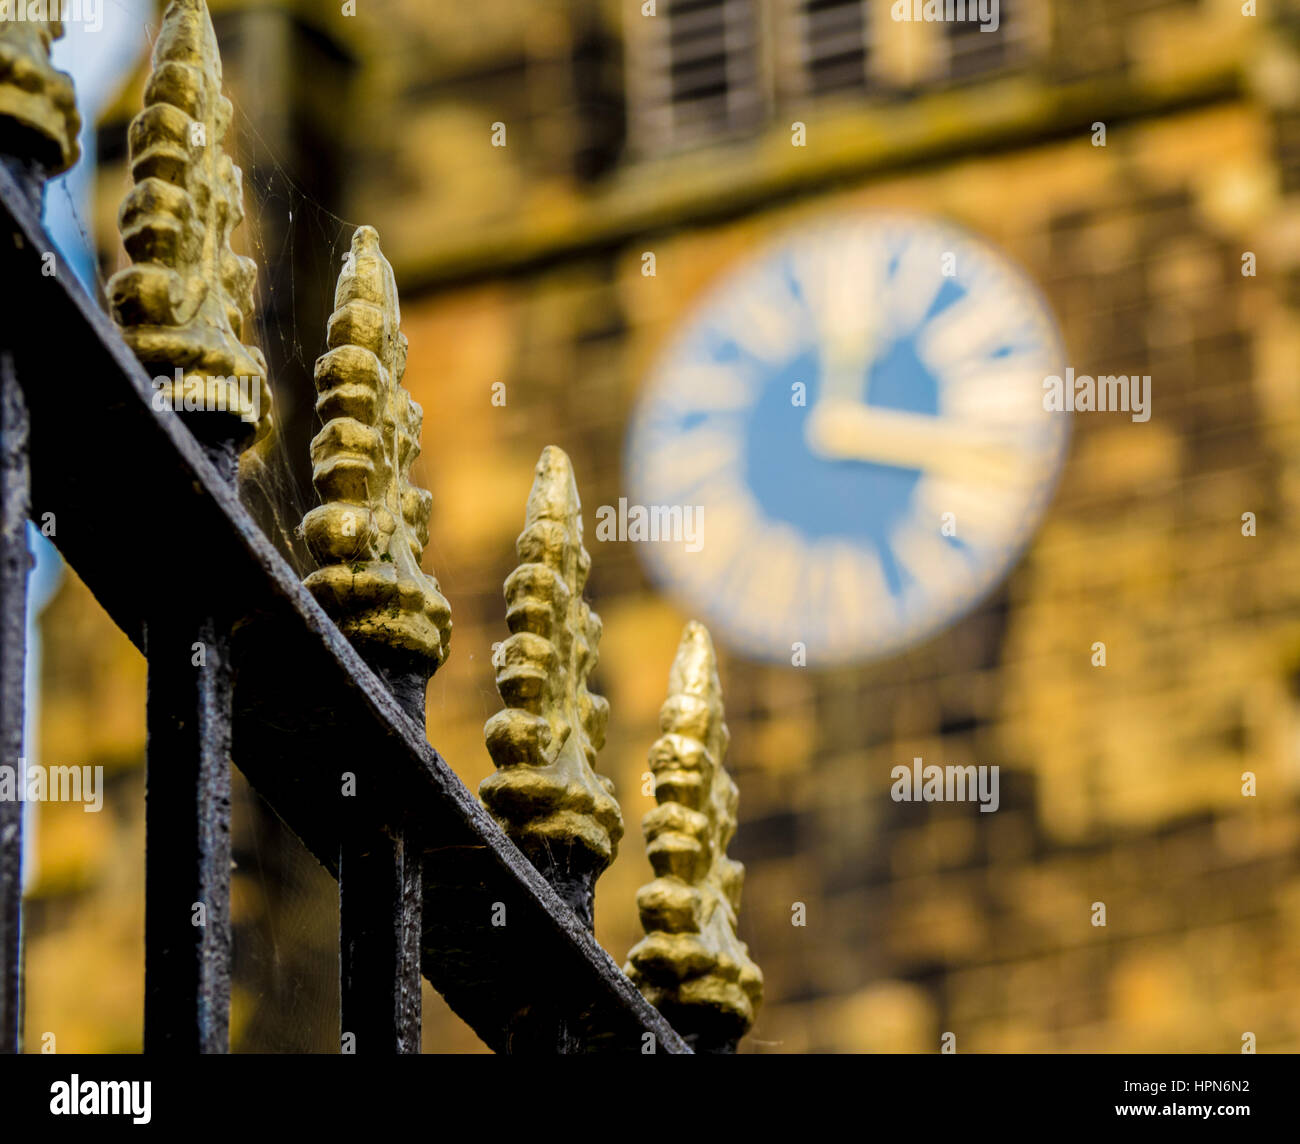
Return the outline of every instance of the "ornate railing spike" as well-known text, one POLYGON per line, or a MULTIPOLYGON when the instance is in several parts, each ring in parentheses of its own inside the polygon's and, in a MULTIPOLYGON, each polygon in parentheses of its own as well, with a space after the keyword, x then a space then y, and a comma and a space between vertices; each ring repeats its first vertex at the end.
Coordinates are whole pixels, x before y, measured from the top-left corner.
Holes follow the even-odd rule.
POLYGON ((127 343, 155 381, 154 406, 188 413, 187 423, 206 445, 232 443, 238 449, 271 430, 271 402, 263 354, 241 340, 252 311, 255 262, 232 251, 229 236, 244 218, 241 171, 222 147, 232 116, 232 104, 222 93, 222 66, 212 23, 204 0, 170 0, 156 41, 143 111, 132 120, 128 133, 133 186, 119 210, 119 229, 133 265, 113 275, 106 287, 112 313, 127 343))
MULTIPOLYGON (((0 22, 0 152, 36 161, 48 177, 69 169, 79 158, 78 136, 81 124, 71 77, 51 66, 50 47, 64 32, 61 20, 54 16, 17 18, 12 10, 0 22)), ((48 6, 58 12, 57 2, 48 6)))
POLYGON ((368 660, 391 678, 412 672, 425 680, 446 660, 451 634, 451 612, 435 578, 420 569, 424 546, 428 543, 432 495, 411 483, 410 468, 419 453, 423 411, 402 385, 408 344, 400 328, 400 310, 393 269, 381 251, 377 231, 365 225, 356 231, 335 292, 335 309, 328 323, 327 352, 316 361, 317 410, 325 425, 312 442, 313 482, 324 503, 308 512, 301 525, 309 548, 322 566, 305 579, 306 586, 368 660))
POLYGON ((604 745, 609 703, 587 689, 587 680, 597 661, 601 622, 582 597, 591 562, 582 542, 581 508, 571 462, 564 450, 549 445, 540 456, 527 506, 525 527, 515 546, 520 563, 506 580, 507 624, 512 634, 494 653, 497 687, 506 707, 485 724, 487 748, 498 770, 480 785, 480 796, 491 813, 590 929, 593 919, 594 882, 614 858, 624 826, 611 781, 593 770, 597 753, 604 745))
POLYGON ((670 675, 668 697, 659 714, 662 734, 649 751, 657 804, 642 820, 648 855, 657 877, 640 890, 636 899, 646 935, 630 952, 625 970, 643 994, 698 1051, 731 1051, 752 1025, 762 998, 762 974, 735 933, 745 867, 725 855, 737 824, 738 789, 723 765, 729 741, 713 644, 706 628, 694 620, 686 625, 670 675))

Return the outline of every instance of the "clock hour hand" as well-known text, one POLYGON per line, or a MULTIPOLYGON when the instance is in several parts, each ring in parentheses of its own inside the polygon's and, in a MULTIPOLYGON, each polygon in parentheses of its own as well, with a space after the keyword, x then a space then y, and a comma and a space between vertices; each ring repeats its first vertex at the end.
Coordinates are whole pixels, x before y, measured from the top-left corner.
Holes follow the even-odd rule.
POLYGON ((805 439, 815 454, 828 459, 861 461, 930 472, 962 481, 995 484, 1017 484, 1021 479, 1024 461, 1007 437, 975 424, 838 399, 822 399, 809 411, 805 425, 805 439))

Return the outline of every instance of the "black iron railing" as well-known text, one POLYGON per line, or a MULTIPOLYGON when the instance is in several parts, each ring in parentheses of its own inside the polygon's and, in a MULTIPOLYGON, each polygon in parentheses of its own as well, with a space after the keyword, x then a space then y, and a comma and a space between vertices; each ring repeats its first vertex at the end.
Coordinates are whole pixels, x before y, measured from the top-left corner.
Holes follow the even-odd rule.
MULTIPOLYGON (((603 628, 583 595, 590 567, 574 470, 564 450, 548 445, 537 464, 513 571, 505 581, 507 637, 492 658, 503 706, 484 727, 495 771, 473 796, 425 739, 425 687, 447 655, 452 616, 433 576, 421 567, 433 498, 409 480, 420 446, 423 411, 401 385, 407 355, 394 274, 370 226, 355 231, 314 373, 323 428, 312 442, 313 482, 321 499, 300 530, 316 564, 303 583, 239 500, 240 466, 276 440, 264 357, 244 340, 257 268, 229 245, 243 215, 241 175, 222 146, 232 115, 206 0, 171 0, 159 31, 143 108, 129 127, 132 178, 118 221, 131 263, 106 283, 108 315, 88 297, 41 223, 45 179, 75 162, 78 121, 71 83, 48 59, 58 20, 0 25, 0 278, 11 290, 0 312, 0 635, 0 762, 22 760, 28 519, 55 519, 58 550, 147 660, 144 1051, 218 1054, 229 1049, 231 761, 340 884, 340 1051, 413 1054, 421 1048, 421 974, 489 1046, 500 1051, 734 1052, 761 1002, 763 977, 734 933, 744 868, 725 855, 736 825, 736 789, 723 764, 728 741, 713 641, 694 621, 683 632, 649 762, 657 804, 643 821, 654 876, 637 897, 645 932, 622 973, 591 935, 595 881, 614 858, 625 826, 610 780, 595 771, 610 706, 588 687, 603 628), (185 573, 139 556, 149 539, 164 536, 185 573)), ((0 798, 0 1052, 21 1048, 21 800, 0 798)))
MULTIPOLYGON (((342 1025, 356 1051, 419 1051, 418 969, 489 1046, 499 1051, 624 1050, 690 1051, 425 739, 424 728, 401 707, 261 533, 212 459, 176 417, 159 417, 150 404, 150 381, 110 321, 86 294, 40 222, 40 171, 10 159, 0 169, 0 279, 14 287, 3 309, 0 361, 3 420, 3 548, 0 552, 0 737, 7 760, 21 758, 28 515, 56 514, 58 550, 150 662, 150 717, 146 910, 146 1049, 225 1051, 229 984, 228 855, 223 743, 246 778, 341 884, 343 915, 352 928, 342 934, 342 1025), (176 549, 204 554, 187 566, 184 588, 161 580, 139 558, 141 532, 165 529, 176 549), (201 637, 227 661, 219 674, 175 672, 201 637), (337 777, 353 771, 366 798, 340 799, 337 777), (207 926, 192 925, 193 902, 207 904, 207 926), (354 875, 365 893, 355 910, 347 900, 354 875), (222 696, 227 671, 234 691, 228 718, 222 696), (383 841, 401 837, 402 855, 382 851, 383 841), (44 253, 53 252, 55 273, 41 273, 44 253), (491 925, 499 903, 511 924, 491 925)), ((0 1048, 19 1048, 21 803, 0 801, 0 1048)))

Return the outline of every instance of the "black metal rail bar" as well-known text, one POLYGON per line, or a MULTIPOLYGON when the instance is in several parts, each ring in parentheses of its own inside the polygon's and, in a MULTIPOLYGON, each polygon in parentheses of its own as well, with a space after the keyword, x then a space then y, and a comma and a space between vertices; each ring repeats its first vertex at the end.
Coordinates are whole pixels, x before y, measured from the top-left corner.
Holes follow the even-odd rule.
MULTIPOLYGON (((395 789, 361 789, 354 771, 344 771, 340 788, 352 792, 345 805, 352 810, 352 821, 344 824, 338 871, 340 931, 340 1046, 348 1052, 413 1054, 421 1051, 421 960, 423 885, 423 853, 418 822, 407 822, 401 811, 401 792, 395 789)), ((419 726, 424 726, 427 677, 419 673, 396 677, 379 672, 391 684, 400 707, 419 726)))
POLYGON ((340 896, 340 1042, 344 1051, 375 1053, 419 1053, 421 1029, 420 958, 422 885, 422 854, 417 845, 408 845, 404 831, 395 837, 381 831, 346 841, 341 850, 338 877, 340 896))
POLYGON ((147 622, 145 642, 148 655, 144 1051, 222 1053, 228 1051, 231 931, 230 910, 230 767, 232 675, 228 638, 211 617, 189 625, 184 607, 176 617, 161 615, 147 622))
MULTIPOLYGON (((22 783, 25 651, 27 588, 31 559, 25 534, 29 511, 28 422, 25 399, 18 381, 13 354, 0 349, 0 471, 0 507, 4 511, 0 533, 0 766, 12 768, 13 783, 22 783)), ((16 798, 0 800, 0 1053, 17 1053, 21 1046, 20 972, 22 959, 21 905, 21 878, 23 802, 16 798)))

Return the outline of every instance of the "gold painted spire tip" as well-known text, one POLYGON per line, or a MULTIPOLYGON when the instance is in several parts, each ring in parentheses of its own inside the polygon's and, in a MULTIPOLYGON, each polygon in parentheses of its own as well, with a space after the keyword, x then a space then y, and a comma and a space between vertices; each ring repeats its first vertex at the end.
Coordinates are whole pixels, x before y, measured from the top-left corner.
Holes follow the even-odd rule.
POLYGON ((638 892, 638 907, 646 936, 630 951, 626 972, 650 1002, 660 1009, 677 1030, 701 1046, 733 1045, 752 1025, 762 997, 762 975, 735 931, 745 868, 725 854, 737 826, 738 789, 723 764, 729 742, 714 646, 706 626, 692 620, 685 626, 669 675, 668 694, 660 714, 661 735, 649 751, 649 765, 655 777, 656 806, 642 819, 648 856, 657 877, 638 892))
POLYGON ((328 322, 327 351, 316 362, 317 409, 324 426, 311 443, 313 482, 323 502, 304 516, 303 535, 321 566, 304 581, 349 638, 380 655, 425 665, 431 675, 446 659, 451 633, 450 609, 434 577, 421 568, 432 506, 431 494, 413 483, 410 469, 419 452, 424 413, 402 384, 407 358, 407 340, 400 328, 400 308, 395 277, 372 226, 357 229, 336 286, 336 307, 328 322))
MULTIPOLYGON (((51 65, 51 43, 64 35, 64 27, 58 17, 17 19, 11 9, 6 18, 0 18, 0 130, 5 150, 18 157, 35 160, 43 167, 47 176, 57 175, 75 164, 80 154, 78 137, 81 126, 72 77, 51 65)), ((57 13, 58 3, 49 5, 57 13)))
POLYGON ((260 350, 242 341, 252 317, 256 264, 232 250, 231 235, 244 219, 242 173, 222 146, 232 118, 232 105, 222 91, 221 54, 204 0, 172 0, 164 14, 145 95, 145 107, 130 123, 128 138, 133 184, 119 210, 119 229, 132 265, 113 275, 106 287, 111 312, 128 345, 156 381, 155 407, 188 412, 190 426, 200 437, 242 445, 269 435, 272 419, 266 362, 260 350))
POLYGON ((480 785, 480 797, 505 830, 550 879, 581 882, 586 892, 615 856, 624 826, 611 781, 593 770, 597 753, 604 745, 609 703, 588 689, 588 678, 597 663, 602 624, 583 597, 591 560, 582 543, 581 507, 572 464, 564 450, 548 445, 539 457, 516 550, 519 564, 506 580, 507 624, 511 633, 494 656, 498 689, 506 706, 485 724, 486 744, 498 770, 480 785))

